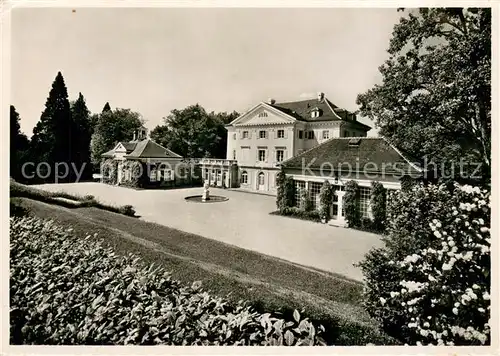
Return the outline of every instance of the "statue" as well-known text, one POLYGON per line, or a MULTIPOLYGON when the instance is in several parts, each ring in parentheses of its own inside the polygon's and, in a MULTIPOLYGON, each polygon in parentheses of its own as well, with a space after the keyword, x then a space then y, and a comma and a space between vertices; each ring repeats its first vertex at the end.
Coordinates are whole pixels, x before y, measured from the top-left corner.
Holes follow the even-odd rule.
POLYGON ((210 200, 209 195, 209 181, 207 180, 205 180, 204 185, 204 189, 202 197, 202 201, 204 202, 208 200, 210 200))

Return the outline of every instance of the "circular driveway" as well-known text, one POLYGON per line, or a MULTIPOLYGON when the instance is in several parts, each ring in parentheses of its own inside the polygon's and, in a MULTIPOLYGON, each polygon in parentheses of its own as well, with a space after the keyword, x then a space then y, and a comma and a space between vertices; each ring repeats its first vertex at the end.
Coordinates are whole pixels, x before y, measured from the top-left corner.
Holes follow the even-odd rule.
POLYGON ((116 205, 132 204, 143 220, 157 223, 280 258, 293 262, 346 276, 356 280, 362 280, 362 273, 353 264, 361 261, 364 255, 373 247, 381 247, 382 243, 379 235, 350 229, 268 214, 276 209, 275 197, 230 190, 211 188, 210 194, 226 196, 230 200, 216 204, 193 204, 185 201, 184 197, 202 194, 203 188, 192 188, 161 190, 135 190, 128 188, 107 185, 100 183, 75 183, 73 184, 47 184, 36 187, 51 191, 61 191, 81 195, 93 194, 100 202, 116 205))

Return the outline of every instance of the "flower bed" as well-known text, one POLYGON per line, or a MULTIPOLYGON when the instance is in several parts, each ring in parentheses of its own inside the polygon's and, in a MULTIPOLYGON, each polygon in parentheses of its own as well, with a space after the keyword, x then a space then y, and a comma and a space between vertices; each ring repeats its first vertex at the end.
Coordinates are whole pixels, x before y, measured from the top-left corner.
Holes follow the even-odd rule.
POLYGON ((258 313, 242 302, 234 307, 222 298, 214 297, 202 290, 200 284, 196 282, 190 287, 183 287, 160 268, 147 266, 132 254, 122 257, 115 255, 113 250, 104 247, 89 235, 83 239, 47 220, 26 217, 10 219, 11 260, 10 265, 10 311, 11 344, 93 344, 97 345, 126 344, 209 345, 323 345, 322 333, 323 327, 314 325, 295 311, 289 321, 267 313, 258 313))
POLYGON ((282 209, 277 211, 271 212, 270 214, 274 215, 278 215, 305 220, 316 222, 321 222, 321 218, 319 212, 315 210, 309 211, 305 211, 299 208, 295 207, 286 207, 282 209))

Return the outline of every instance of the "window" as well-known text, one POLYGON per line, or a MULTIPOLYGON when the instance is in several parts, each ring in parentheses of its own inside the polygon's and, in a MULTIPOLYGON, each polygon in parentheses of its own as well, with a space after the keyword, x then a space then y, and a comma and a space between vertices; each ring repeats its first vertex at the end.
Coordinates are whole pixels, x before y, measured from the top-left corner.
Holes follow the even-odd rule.
POLYGON ((168 181, 173 180, 173 178, 172 171, 169 169, 163 169, 162 173, 163 175, 163 179, 164 181, 168 181))
POLYGON ((207 180, 209 179, 209 170, 207 169, 205 169, 205 174, 204 179, 207 180))
POLYGON ((314 131, 308 131, 307 134, 308 134, 307 138, 310 139, 314 139, 314 131))
POLYGON ((259 138, 264 139, 266 138, 266 131, 261 130, 260 132, 259 130, 259 138))
POLYGON ((261 112, 261 114, 260 112, 258 116, 261 117, 267 117, 268 116, 266 112, 261 112))
POLYGON ((284 130, 282 129, 278 130, 277 131, 277 137, 280 138, 284 138, 284 130))
POLYGON ((241 183, 244 184, 248 184, 248 173, 245 171, 243 171, 241 175, 241 183))
POLYGON ((236 140, 237 136, 236 133, 233 133, 233 140, 236 140))
POLYGON ((264 178, 265 176, 263 172, 260 172, 258 176, 258 184, 260 185, 264 185, 265 178, 264 180, 264 178))
POLYGON ((249 138, 249 132, 247 131, 243 131, 243 138, 249 138))
POLYGON ((329 131, 327 130, 323 130, 322 135, 323 139, 329 139, 329 131))
POLYGON ((295 202, 295 206, 298 207, 300 206, 300 193, 302 189, 305 189, 305 182, 303 181, 298 181, 296 180, 294 181, 295 185, 295 194, 294 198, 295 202))
POLYGON ((314 210, 320 209, 319 208, 319 195, 322 184, 323 183, 315 182, 309 182, 309 196, 314 210))
POLYGON ((298 132, 298 137, 299 139, 303 139, 303 132, 304 131, 300 130, 298 132))
POLYGON ((369 188, 363 187, 359 187, 359 199, 360 199, 359 203, 360 211, 362 218, 368 218, 369 216, 369 211, 370 199, 371 189, 369 188))
POLYGON ((344 133, 344 137, 350 137, 350 132, 349 131, 345 131, 344 133))
POLYGON ((266 158, 266 150, 264 149, 259 149, 258 152, 258 159, 260 162, 264 162, 266 158))
POLYGON ((156 169, 152 169, 150 172, 150 181, 152 182, 156 182, 157 178, 157 171, 156 169))
POLYGON ((276 161, 278 162, 282 162, 284 159, 284 151, 283 149, 280 149, 276 150, 276 161))
POLYGON ((233 150, 233 160, 236 160, 236 150, 233 150))
POLYGON ((320 110, 317 108, 313 109, 311 112, 311 116, 312 118, 316 118, 320 116, 320 110))

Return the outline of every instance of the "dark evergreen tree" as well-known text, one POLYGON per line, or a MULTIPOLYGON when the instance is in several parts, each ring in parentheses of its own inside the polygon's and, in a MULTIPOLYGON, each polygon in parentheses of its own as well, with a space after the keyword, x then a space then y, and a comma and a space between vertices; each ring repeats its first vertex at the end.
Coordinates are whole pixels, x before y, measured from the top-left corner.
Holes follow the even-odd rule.
POLYGON ((27 155, 29 146, 29 141, 26 135, 21 132, 20 125, 20 117, 13 105, 11 105, 10 108, 10 176, 17 180, 24 180, 22 176, 21 168, 23 163, 28 159, 27 155))
POLYGON ((90 118, 90 112, 87 107, 83 95, 79 92, 79 97, 71 106, 71 111, 73 126, 73 132, 72 136, 73 140, 72 145, 74 149, 74 161, 75 165, 79 171, 83 170, 82 180, 90 178, 92 171, 90 161, 91 152, 90 149, 90 144, 92 132, 92 128, 90 118))
POLYGON ((106 103, 103 108, 102 111, 102 113, 109 111, 112 111, 109 103, 110 102, 106 102, 106 103))
MULTIPOLYGON (((53 83, 45 105, 45 109, 42 113, 40 120, 36 125, 33 131, 32 146, 32 152, 35 156, 37 162, 45 162, 53 169, 56 162, 60 163, 65 162, 69 166, 73 159, 74 147, 72 147, 74 130, 71 117, 71 113, 67 90, 62 74, 59 71, 53 83)), ((47 181, 54 181, 54 168, 46 178, 47 181)))

